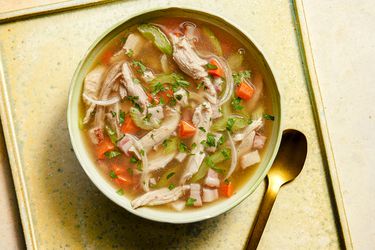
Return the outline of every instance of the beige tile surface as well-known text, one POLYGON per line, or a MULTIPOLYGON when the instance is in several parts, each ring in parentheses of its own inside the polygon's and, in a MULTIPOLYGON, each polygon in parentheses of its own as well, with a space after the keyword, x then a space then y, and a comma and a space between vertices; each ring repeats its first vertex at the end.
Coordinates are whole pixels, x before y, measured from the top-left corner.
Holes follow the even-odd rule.
POLYGON ((360 0, 356 1, 344 0, 319 1, 305 0, 304 3, 307 21, 310 33, 311 43, 323 99, 328 126, 343 194, 344 201, 353 242, 354 249, 375 249, 375 169, 374 165, 375 159, 375 82, 374 78, 375 70, 375 2, 371 0, 360 0))

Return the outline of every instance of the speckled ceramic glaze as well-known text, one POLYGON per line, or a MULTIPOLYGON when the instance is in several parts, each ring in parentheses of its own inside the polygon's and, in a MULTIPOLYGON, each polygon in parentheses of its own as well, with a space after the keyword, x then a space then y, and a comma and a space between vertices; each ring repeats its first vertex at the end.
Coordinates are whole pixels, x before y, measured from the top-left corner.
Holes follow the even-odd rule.
POLYGON ((67 117, 70 136, 74 151, 81 165, 86 173, 95 185, 110 199, 130 212, 144 218, 162 222, 177 223, 185 223, 199 221, 216 216, 225 212, 237 205, 253 192, 265 176, 270 167, 277 152, 281 136, 281 104, 279 91, 270 68, 264 56, 249 35, 243 32, 229 21, 211 14, 194 9, 169 8, 152 10, 145 13, 138 13, 131 18, 123 21, 111 28, 101 36, 97 40, 90 48, 82 60, 75 72, 70 90, 67 117), (79 111, 78 106, 81 95, 81 91, 84 79, 96 57, 107 43, 119 33, 128 27, 137 23, 144 22, 148 19, 162 16, 178 16, 203 20, 227 29, 239 40, 244 44, 250 56, 256 60, 268 89, 272 103, 273 114, 277 117, 274 122, 270 138, 262 160, 258 168, 252 176, 243 187, 236 192, 231 198, 218 202, 211 206, 203 207, 198 209, 176 212, 149 207, 144 207, 136 209, 132 208, 129 199, 116 193, 116 190, 100 172, 100 171, 95 165, 95 160, 90 157, 87 149, 85 148, 84 139, 79 127, 79 111))

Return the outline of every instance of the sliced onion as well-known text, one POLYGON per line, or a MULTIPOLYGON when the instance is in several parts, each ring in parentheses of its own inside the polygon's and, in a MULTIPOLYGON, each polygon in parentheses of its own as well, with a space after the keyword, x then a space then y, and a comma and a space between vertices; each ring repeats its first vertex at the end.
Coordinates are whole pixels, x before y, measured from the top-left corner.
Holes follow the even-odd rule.
POLYGON ((121 100, 119 96, 116 96, 110 99, 104 100, 96 100, 89 96, 85 93, 83 93, 83 97, 90 102, 97 105, 102 106, 109 106, 119 102, 121 100))
POLYGON ((237 163, 238 159, 237 150, 235 147, 234 143, 231 136, 229 132, 227 130, 227 133, 229 140, 231 151, 231 164, 228 172, 226 176, 225 175, 225 179, 228 179, 232 174, 236 168, 237 163))
POLYGON ((181 22, 180 26, 179 26, 182 31, 184 31, 186 38, 191 41, 197 42, 198 41, 198 37, 195 34, 196 25, 194 23, 187 21, 182 23, 181 22))
POLYGON ((126 134, 124 135, 131 139, 139 154, 135 153, 141 156, 143 167, 140 182, 141 180, 141 184, 145 192, 148 192, 149 190, 149 181, 150 177, 149 173, 148 160, 147 154, 143 146, 139 141, 138 138, 130 134, 126 134), (141 153, 143 150, 143 154, 141 153))
POLYGON ((168 59, 166 54, 163 54, 160 59, 161 66, 164 73, 169 73, 170 71, 168 63, 168 59))

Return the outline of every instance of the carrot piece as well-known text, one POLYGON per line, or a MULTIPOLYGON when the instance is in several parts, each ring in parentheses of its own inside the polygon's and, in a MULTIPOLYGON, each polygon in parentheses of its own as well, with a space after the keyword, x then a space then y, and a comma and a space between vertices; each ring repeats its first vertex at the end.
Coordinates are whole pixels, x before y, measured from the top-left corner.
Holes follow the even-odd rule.
POLYGON ((220 195, 224 196, 225 197, 231 197, 233 194, 233 186, 231 182, 227 183, 222 183, 220 186, 220 190, 219 188, 220 195))
POLYGON ((154 96, 149 93, 146 93, 148 97, 148 101, 153 104, 158 105, 159 103, 160 102, 158 97, 154 96))
POLYGON ((212 59, 210 60, 210 64, 216 66, 216 69, 208 69, 208 73, 212 75, 220 77, 224 77, 224 72, 220 65, 216 60, 212 59))
POLYGON ((113 51, 109 50, 111 51, 106 51, 102 56, 102 60, 101 58, 102 63, 106 65, 107 63, 108 65, 113 54, 113 51))
POLYGON ((245 82, 242 82, 237 86, 236 91, 236 95, 242 99, 244 100, 248 100, 251 99, 254 93, 254 90, 250 85, 245 82))
POLYGON ((96 149, 96 152, 97 158, 102 160, 105 159, 105 153, 114 149, 115 147, 115 146, 108 137, 105 137, 101 143, 99 143, 96 149))
POLYGON ((178 133, 179 137, 184 139, 187 138, 194 136, 195 132, 196 132, 196 128, 192 125, 189 123, 185 121, 181 120, 179 124, 178 133))
POLYGON ((164 91, 162 91, 157 94, 159 100, 160 99, 162 98, 164 102, 165 103, 167 104, 173 96, 174 93, 173 90, 172 90, 168 88, 164 91))
POLYGON ((129 115, 127 115, 121 127, 121 132, 124 133, 134 134, 138 132, 139 130, 139 129, 135 124, 129 115))
POLYGON ((129 173, 125 167, 122 167, 116 164, 113 164, 111 168, 115 175, 114 179, 113 179, 117 186, 124 188, 127 188, 133 184, 133 178, 129 173))

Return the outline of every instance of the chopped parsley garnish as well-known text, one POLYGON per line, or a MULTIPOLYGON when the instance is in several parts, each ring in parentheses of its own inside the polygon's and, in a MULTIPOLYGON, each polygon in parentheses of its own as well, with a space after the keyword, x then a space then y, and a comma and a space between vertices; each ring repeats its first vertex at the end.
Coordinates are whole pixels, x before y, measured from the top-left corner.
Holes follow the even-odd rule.
POLYGON ((196 88, 198 90, 202 87, 204 86, 204 82, 200 82, 200 84, 199 82, 196 88))
POLYGON ((135 52, 131 49, 130 49, 124 53, 129 57, 132 57, 134 53, 135 52))
POLYGON ((171 177, 175 175, 175 172, 173 172, 169 173, 166 177, 166 179, 170 179, 171 177))
POLYGON ((215 163, 213 161, 210 157, 207 157, 206 160, 206 164, 211 168, 215 167, 215 163))
POLYGON ((112 115, 112 117, 115 117, 116 116, 116 112, 112 111, 110 111, 112 115))
POLYGON ((241 71, 237 73, 234 73, 232 74, 233 78, 235 84, 237 85, 241 83, 243 79, 248 78, 252 77, 251 76, 251 71, 247 70, 243 71, 241 71))
POLYGON ((153 84, 152 90, 152 94, 154 95, 158 94, 158 93, 166 90, 166 86, 165 88, 164 85, 160 82, 156 83, 154 86, 153 84))
POLYGON ((174 184, 170 184, 168 188, 170 190, 174 189, 175 187, 175 185, 174 184))
POLYGON ((105 152, 104 155, 109 159, 111 159, 120 155, 121 155, 121 153, 115 150, 113 150, 111 151, 105 152))
POLYGON ((140 160, 137 164, 137 170, 139 171, 143 171, 142 167, 143 167, 142 163, 140 160))
POLYGON ((162 144, 165 149, 171 141, 171 139, 167 139, 163 141, 162 144))
POLYGON ((137 60, 133 60, 132 65, 136 67, 138 67, 138 73, 142 73, 143 74, 147 69, 147 68, 142 62, 137 60))
POLYGON ((133 82, 136 84, 141 84, 141 82, 136 78, 132 78, 133 82))
POLYGON ((199 127, 199 130, 203 131, 201 132, 206 132, 206 129, 203 127, 199 127))
POLYGON ((237 97, 233 99, 231 103, 232 106, 234 110, 242 110, 244 108, 241 104, 240 106, 241 101, 242 101, 240 97, 237 97))
POLYGON ((222 150, 221 152, 224 157, 226 160, 230 159, 230 155, 229 154, 226 150, 222 150))
POLYGON ((231 118, 228 118, 226 126, 226 130, 230 132, 232 132, 232 129, 235 122, 235 119, 231 118))
POLYGON ((142 149, 141 151, 140 149, 140 153, 143 157, 145 155, 145 151, 142 149))
POLYGON ((196 199, 189 197, 186 202, 186 206, 193 206, 196 200, 196 199))
POLYGON ((229 179, 225 179, 224 182, 225 184, 229 184, 230 183, 229 179))
POLYGON ((147 113, 145 117, 144 116, 143 120, 149 122, 152 116, 152 114, 151 113, 147 113))
POLYGON ((127 168, 127 172, 132 176, 134 175, 134 172, 132 168, 127 168))
POLYGON ((134 164, 139 162, 139 161, 136 157, 132 156, 131 155, 130 161, 131 163, 135 163, 134 164))
POLYGON ((263 117, 267 120, 269 120, 274 121, 275 119, 276 118, 272 115, 268 114, 264 114, 263 117))
POLYGON ((125 111, 124 113, 121 109, 119 115, 119 124, 122 125, 124 123, 125 119, 125 111))
POLYGON ((177 100, 173 97, 171 97, 169 101, 169 105, 171 106, 175 106, 177 102, 177 100))
POLYGON ((109 176, 113 179, 117 178, 117 177, 116 173, 112 170, 109 172, 109 176))
POLYGON ((118 190, 115 192, 120 195, 124 195, 124 190, 122 188, 118 190))
POLYGON ((221 136, 217 142, 217 146, 219 146, 223 144, 224 142, 224 136, 221 136))
POLYGON ((186 144, 182 142, 180 142, 178 146, 178 151, 183 153, 184 152, 188 152, 188 148, 186 144))
POLYGON ((216 65, 209 63, 207 65, 206 63, 206 68, 212 70, 218 69, 218 67, 216 65))
POLYGON ((190 86, 190 83, 188 81, 181 79, 176 79, 176 81, 172 83, 172 87, 173 91, 177 91, 179 87, 180 88, 186 88, 190 86))
POLYGON ((206 145, 209 147, 214 147, 216 146, 216 142, 215 137, 212 133, 208 133, 207 136, 206 145))
POLYGON ((216 172, 220 174, 221 174, 225 171, 224 170, 218 167, 214 166, 211 166, 213 167, 209 167, 212 169, 216 172))

